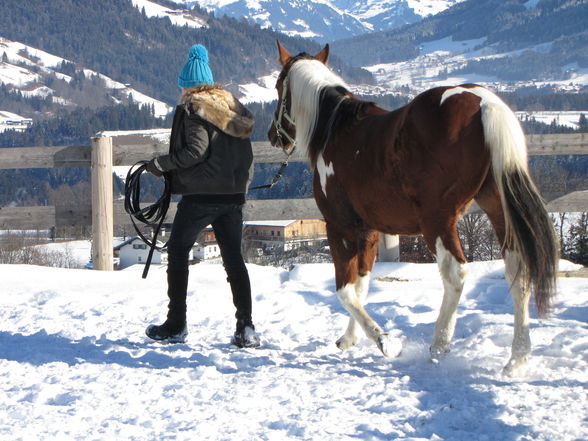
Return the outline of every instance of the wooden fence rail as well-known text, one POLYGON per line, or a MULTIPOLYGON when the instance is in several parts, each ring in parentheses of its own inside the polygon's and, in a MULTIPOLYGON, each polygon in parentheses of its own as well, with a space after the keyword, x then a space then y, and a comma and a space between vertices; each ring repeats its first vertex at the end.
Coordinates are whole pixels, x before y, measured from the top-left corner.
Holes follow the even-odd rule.
MULTIPOLYGON (((0 207, 0 229, 40 229, 54 227, 92 225, 94 242, 94 265, 100 268, 111 269, 112 231, 114 225, 125 225, 131 221, 124 211, 122 202, 112 202, 112 166, 129 166, 140 160, 145 160, 166 152, 169 138, 169 129, 136 132, 106 132, 92 139, 92 146, 38 147, 0 148, 0 169, 83 167, 92 167, 92 196, 86 205, 70 206, 66 205, 29 207, 0 207)), ((272 220, 322 218, 313 199, 269 200, 251 200, 246 203, 244 214, 246 220, 272 220)), ((588 154, 588 133, 527 135, 528 155, 579 155, 588 154)), ((588 211, 588 191, 578 191, 548 203, 549 211, 588 211)), ((284 161, 284 153, 265 142, 254 142, 253 146, 255 163, 271 163, 284 161)), ((295 152, 289 161, 306 161, 300 152, 295 152)), ((169 214, 171 220, 176 208, 172 203, 169 214)))

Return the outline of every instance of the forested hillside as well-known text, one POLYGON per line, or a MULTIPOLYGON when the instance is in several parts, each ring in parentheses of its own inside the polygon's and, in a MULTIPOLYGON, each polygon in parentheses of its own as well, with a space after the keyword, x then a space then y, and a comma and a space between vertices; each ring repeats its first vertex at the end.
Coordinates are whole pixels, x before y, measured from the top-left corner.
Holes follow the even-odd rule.
MULTIPOLYGON (((1 0, 0 5, 0 37, 21 42, 67 59, 124 83, 128 83, 141 92, 170 104, 176 103, 178 97, 177 74, 185 61, 189 47, 196 43, 202 43, 209 49, 211 66, 217 82, 229 85, 252 81, 277 69, 276 39, 280 39, 293 51, 318 52, 321 47, 312 41, 289 37, 244 21, 224 17, 216 18, 197 8, 189 12, 205 19, 208 26, 199 29, 175 26, 166 18, 150 18, 132 5, 131 1, 113 0, 29 0, 1 0)), ((361 69, 352 68, 334 56, 330 63, 347 78, 357 82, 371 82, 371 74, 361 69)))

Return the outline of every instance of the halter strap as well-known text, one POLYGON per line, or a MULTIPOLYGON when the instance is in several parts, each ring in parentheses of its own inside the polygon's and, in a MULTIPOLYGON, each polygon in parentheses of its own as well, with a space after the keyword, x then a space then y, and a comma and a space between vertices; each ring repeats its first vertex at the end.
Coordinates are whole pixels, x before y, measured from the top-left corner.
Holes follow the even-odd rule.
POLYGON ((284 146, 283 137, 294 147, 290 150, 293 151, 296 145, 296 140, 292 138, 282 126, 282 119, 286 119, 291 125, 295 127, 295 121, 289 114, 286 107, 286 102, 287 90, 289 81, 289 77, 287 75, 284 80, 283 85, 282 96, 279 105, 277 118, 274 114, 273 123, 276 129, 278 139, 280 143, 282 149, 288 154, 284 146))

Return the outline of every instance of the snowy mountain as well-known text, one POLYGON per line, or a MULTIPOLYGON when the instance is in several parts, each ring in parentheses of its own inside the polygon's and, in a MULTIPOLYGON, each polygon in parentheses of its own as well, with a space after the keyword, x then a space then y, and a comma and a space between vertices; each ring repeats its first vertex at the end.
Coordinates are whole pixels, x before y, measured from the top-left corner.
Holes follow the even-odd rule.
POLYGON ((478 0, 464 2, 439 14, 402 28, 368 34, 335 42, 331 52, 342 57, 346 54, 355 54, 345 59, 351 64, 366 68, 375 75, 379 85, 394 90, 409 88, 414 91, 421 91, 439 85, 451 85, 466 82, 482 83, 498 90, 512 90, 524 87, 552 87, 558 90, 578 91, 588 85, 588 60, 586 53, 588 38, 586 27, 588 20, 588 0, 517 1, 478 0))
MULTIPOLYGON (((8 40, 0 37, 0 53, 2 57, 0 64, 0 84, 4 87, 20 91, 23 97, 31 99, 33 98, 48 99, 65 107, 73 107, 83 104, 84 98, 76 87, 82 77, 95 83, 94 93, 99 90, 105 94, 101 99, 106 99, 107 104, 132 101, 136 103, 153 105, 155 116, 164 117, 172 108, 163 102, 148 96, 129 86, 114 80, 98 72, 78 66, 74 61, 59 57, 44 51, 21 43, 8 40)), ((19 115, 6 114, 0 116, 0 131, 7 128, 14 128, 15 121, 19 119, 19 115)))
POLYGON ((287 35, 311 38, 321 42, 328 42, 370 32, 389 29, 418 21, 424 17, 438 13, 464 0, 368 0, 364 1, 348 0, 203 0, 199 1, 189 0, 174 0, 188 7, 196 4, 218 15, 226 15, 237 18, 245 18, 267 28, 272 28, 287 35))
MULTIPOLYGON (((257 18, 265 17, 272 26, 293 34, 315 36, 322 32, 308 24, 316 22, 333 33, 342 22, 356 29, 344 31, 346 38, 358 31, 363 35, 333 42, 330 66, 350 84, 353 92, 362 96, 398 93, 411 95, 434 86, 473 82, 484 84, 496 90, 510 91, 523 87, 546 87, 577 92, 588 85, 587 38, 585 23, 588 18, 588 0, 524 1, 478 0, 474 1, 348 0, 286 2, 207 0, 203 2, 176 0, 176 7, 158 0, 107 1, 110 10, 100 11, 89 0, 79 14, 88 19, 80 29, 75 14, 67 15, 67 6, 56 3, 50 8, 37 0, 34 5, 44 23, 41 27, 32 24, 24 6, 0 6, 0 85, 4 94, 20 93, 25 100, 48 100, 63 106, 100 106, 130 101, 154 105, 156 116, 165 115, 177 98, 174 77, 184 61, 185 49, 196 40, 209 44, 216 79, 247 103, 275 100, 276 61, 275 39, 279 38, 291 52, 318 52, 320 45, 313 41, 287 37, 237 20, 217 17, 222 8, 247 7, 258 12, 257 18), (402 15, 401 10, 419 17, 417 23, 386 31, 364 33, 402 15), (61 16, 68 22, 51 33, 41 32, 61 16), (115 20, 117 16, 125 17, 104 34, 98 22, 115 20), (216 11, 214 18, 195 6, 204 6, 216 11), (272 20, 271 11, 282 15, 282 21, 272 20), (296 29, 287 27, 295 22, 299 25, 296 29), (82 75, 87 81, 79 88, 82 75), (87 34, 82 39, 81 28, 87 34)), ((14 100, 0 107, 0 123, 5 128, 26 128, 32 117, 36 122, 40 113, 17 108, 14 100)))

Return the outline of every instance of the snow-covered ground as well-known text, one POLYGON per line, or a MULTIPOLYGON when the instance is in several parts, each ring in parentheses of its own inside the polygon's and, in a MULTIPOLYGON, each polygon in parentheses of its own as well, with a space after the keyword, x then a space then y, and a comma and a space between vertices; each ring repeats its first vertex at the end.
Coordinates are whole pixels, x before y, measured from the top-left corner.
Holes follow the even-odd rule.
POLYGON ((522 120, 533 118, 537 121, 549 125, 554 121, 559 125, 563 125, 575 129, 579 129, 579 121, 582 114, 586 117, 588 117, 588 110, 584 111, 519 111, 515 112, 518 118, 522 120))
POLYGON ((17 114, 10 112, 4 111, 0 111, 0 133, 6 130, 13 129, 13 130, 22 131, 29 127, 32 123, 32 119, 23 117, 17 114))
MULTIPOLYGON (((531 318, 533 356, 526 374, 516 378, 504 378, 500 371, 508 359, 512 333, 512 304, 504 277, 502 261, 469 264, 470 273, 462 299, 452 352, 437 366, 428 361, 428 347, 441 298, 441 284, 435 264, 376 263, 367 309, 386 330, 399 330, 405 345, 400 357, 386 360, 369 340, 362 341, 357 348, 343 354, 333 344, 346 327, 347 317, 334 294, 334 272, 331 264, 300 265, 291 270, 249 265, 254 297, 254 319, 264 344, 258 350, 240 350, 229 344, 234 324, 230 290, 221 264, 201 264, 191 267, 188 302, 189 336, 186 344, 166 345, 147 340, 143 328, 162 319, 166 308, 165 267, 152 267, 147 280, 141 279, 141 267, 112 272, 0 264, 0 385, 3 395, 0 406, 0 439, 5 440, 356 440, 524 440, 567 441, 588 439, 588 278, 559 278, 559 295, 550 319, 531 318)), ((572 269, 576 266, 562 261, 561 269, 572 269)))

